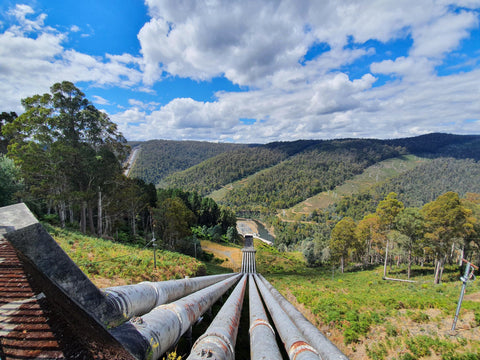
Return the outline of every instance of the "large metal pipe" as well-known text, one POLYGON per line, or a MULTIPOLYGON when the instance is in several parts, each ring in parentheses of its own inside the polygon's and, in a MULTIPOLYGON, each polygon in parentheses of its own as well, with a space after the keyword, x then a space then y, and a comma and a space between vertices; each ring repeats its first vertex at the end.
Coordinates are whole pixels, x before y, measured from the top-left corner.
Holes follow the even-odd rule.
POLYGON ((123 315, 125 321, 135 316, 140 316, 147 313, 157 306, 174 301, 201 289, 226 279, 235 274, 226 274, 198 277, 186 279, 157 282, 142 282, 138 284, 113 287, 103 289, 104 294, 108 302, 123 315))
POLYGON ((249 304, 250 326, 249 332, 250 336, 250 360, 282 360, 282 356, 278 347, 276 340, 275 332, 269 322, 252 275, 249 275, 249 304))
POLYGON ((321 359, 318 353, 306 340, 300 331, 280 306, 275 300, 270 292, 260 278, 256 275, 254 275, 258 288, 274 322, 276 328, 284 344, 289 357, 292 360, 319 360, 321 359))
POLYGON ((286 299, 260 274, 259 277, 265 285, 274 298, 280 305, 286 313, 312 346, 316 349, 323 359, 334 360, 348 360, 348 357, 345 355, 309 321, 305 318, 301 312, 299 311, 286 299))
POLYGON ((241 280, 223 306, 206 331, 195 343, 187 360, 199 360, 209 358, 220 360, 235 360, 235 347, 245 291, 247 278, 244 274, 241 280))
POLYGON ((141 317, 135 318, 111 330, 111 334, 124 345, 127 350, 139 360, 148 359, 157 359, 176 343, 180 338, 198 319, 208 309, 238 280, 241 274, 237 275, 205 288, 169 304, 161 305, 141 317))

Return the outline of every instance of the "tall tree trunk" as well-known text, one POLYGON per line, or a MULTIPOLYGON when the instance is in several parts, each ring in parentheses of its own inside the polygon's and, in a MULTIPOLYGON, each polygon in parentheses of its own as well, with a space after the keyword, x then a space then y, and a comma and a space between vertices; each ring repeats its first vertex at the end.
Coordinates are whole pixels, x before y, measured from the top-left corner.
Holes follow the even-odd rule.
POLYGON ((74 222, 74 215, 72 206, 70 202, 66 205, 67 208, 68 222, 73 224, 74 222))
POLYGON ((389 240, 387 237, 386 246, 385 254, 384 267, 384 272, 383 276, 386 277, 387 275, 387 270, 388 256, 389 240))
POLYGON ((135 211, 132 211, 131 214, 131 230, 133 235, 136 235, 136 222, 135 211))
POLYGON ((65 228, 66 210, 65 200, 61 200, 59 206, 59 212, 60 224, 62 228, 65 228))
POLYGON ((441 257, 439 260, 438 258, 436 262, 435 275, 434 284, 438 284, 441 282, 441 278, 443 271, 443 263, 442 265, 443 260, 441 257))
POLYGON ((89 225, 89 229, 91 234, 95 234, 94 217, 93 213, 93 209, 91 205, 89 206, 88 207, 88 211, 89 225))
POLYGON ((408 251, 408 264, 407 275, 407 279, 410 279, 411 273, 412 257, 412 251, 410 248, 408 251))
POLYGON ((80 229, 83 234, 87 233, 86 232, 86 213, 87 205, 86 201, 82 201, 81 214, 80 225, 80 229))
POLYGON ((343 275, 344 272, 344 258, 342 255, 341 260, 341 271, 343 275))
POLYGON ((103 234, 103 218, 102 214, 103 210, 102 205, 102 193, 100 190, 98 193, 98 204, 97 223, 97 232, 98 236, 102 236, 103 234))

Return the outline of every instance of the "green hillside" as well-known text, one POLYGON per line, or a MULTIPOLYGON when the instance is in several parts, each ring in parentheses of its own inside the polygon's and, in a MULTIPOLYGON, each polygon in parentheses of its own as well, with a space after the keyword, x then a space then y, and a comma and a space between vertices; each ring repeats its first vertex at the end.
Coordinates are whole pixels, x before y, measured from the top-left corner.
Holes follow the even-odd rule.
POLYGON ((223 143, 216 143, 193 141, 150 140, 152 141, 130 143, 132 147, 139 145, 141 149, 131 171, 129 176, 140 178, 149 183, 157 184, 165 177, 173 173, 187 169, 205 160, 222 153, 247 146, 247 145, 223 143))
POLYGON ((205 264, 189 256, 164 250, 157 250, 157 269, 153 265, 153 251, 151 247, 136 246, 129 244, 122 244, 108 240, 86 236, 73 231, 45 225, 48 231, 59 245, 90 279, 100 288, 112 286, 138 283, 142 281, 159 281, 182 278, 186 276, 195 276, 204 275, 206 271, 205 264))
POLYGON ((320 192, 332 189, 350 179, 355 175, 360 173, 369 166, 382 160, 400 155, 402 150, 373 140, 337 140, 320 142, 289 158, 266 171, 260 173, 242 186, 234 189, 226 194, 222 201, 233 208, 251 210, 264 208, 269 209, 278 209, 290 207, 320 192))
POLYGON ((370 206, 390 191, 395 191, 406 204, 419 205, 431 200, 441 193, 451 190, 461 193, 476 191, 478 183, 476 175, 477 162, 480 158, 480 137, 443 134, 429 134, 416 137, 391 140, 359 139, 317 140, 301 140, 290 142, 276 142, 264 145, 213 144, 197 142, 154 141, 143 143, 141 151, 130 176, 139 176, 164 188, 175 187, 213 197, 216 201, 237 211, 274 212, 283 209, 294 208, 290 212, 286 210, 287 218, 294 219, 297 213, 307 214, 315 209, 324 209, 337 203, 350 204, 350 197, 361 196, 361 202, 370 201, 370 206))
POLYGON ((386 181, 402 174, 430 160, 413 155, 407 155, 382 161, 374 164, 365 169, 361 174, 355 176, 351 179, 346 181, 332 190, 324 191, 297 204, 291 208, 282 211, 283 217, 293 219, 299 215, 309 215, 314 210, 325 210, 329 206, 338 202, 344 197, 366 192, 376 185, 382 184, 386 181))

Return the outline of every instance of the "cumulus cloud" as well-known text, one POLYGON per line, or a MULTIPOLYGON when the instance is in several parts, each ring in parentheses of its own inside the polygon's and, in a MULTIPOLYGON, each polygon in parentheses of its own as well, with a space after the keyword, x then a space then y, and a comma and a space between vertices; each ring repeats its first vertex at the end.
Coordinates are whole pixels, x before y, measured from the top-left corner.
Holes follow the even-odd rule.
MULTIPOLYGON (((410 136, 433 131, 480 133, 478 96, 480 79, 480 70, 439 76, 437 71, 479 25, 480 0, 373 0, 369 1, 247 0, 145 0, 150 18, 139 31, 140 56, 129 54, 94 56, 67 47, 68 34, 45 25, 46 14, 38 14, 29 6, 19 5, 9 12, 17 21, 0 34, 0 87, 3 95, 0 105, 10 110, 18 97, 46 91, 54 81, 66 80, 87 82, 92 87, 118 86, 153 93, 157 83, 166 79, 187 78, 198 81, 199 86, 219 76, 241 86, 241 91, 218 91, 211 101, 199 101, 184 96, 169 101, 136 99, 133 92, 125 109, 111 116, 129 140, 144 140, 154 138, 249 142, 262 142, 303 138, 368 137, 389 137, 410 136), (409 43, 404 50, 396 52, 384 51, 397 41, 409 43), (245 124, 239 119, 254 119, 245 124), (311 50, 316 47, 322 48, 318 53, 311 50)), ((95 96, 97 104, 106 105, 116 102, 95 96)), ((478 64, 478 60, 465 55, 463 63, 478 64)), ((69 32, 81 30, 74 27, 69 32)))
POLYGON ((147 130, 151 137, 214 140, 210 137, 216 128, 220 138, 238 141, 271 141, 282 139, 364 136, 392 137, 416 135, 431 131, 470 133, 479 131, 478 121, 464 121, 478 118, 478 71, 441 77, 436 76, 436 70, 447 55, 454 51, 478 24, 479 1, 427 1, 407 0, 402 2, 381 0, 363 1, 261 1, 200 1, 146 0, 151 20, 145 24, 138 35, 144 60, 144 83, 151 84, 160 81, 165 74, 202 80, 224 75, 231 82, 249 87, 247 92, 219 92, 214 102, 200 102, 189 99, 177 99, 145 115, 145 122, 133 129, 125 128, 127 135, 131 129, 133 137, 142 138, 147 130), (392 41, 409 38, 413 44, 405 53, 368 64, 369 58, 375 59, 376 50, 371 39, 387 45, 392 41), (342 68, 365 60, 367 65, 361 74, 351 78, 342 68), (308 61, 303 61, 307 53, 315 44, 325 44, 325 51, 308 61), (377 76, 393 76, 383 85, 377 85, 377 76), (253 124, 248 125, 241 122, 241 118, 256 119, 253 124))
POLYGON ((89 82, 94 86, 116 86, 127 87, 141 82, 141 74, 138 68, 140 60, 131 55, 105 55, 105 57, 96 57, 65 48, 64 44, 67 39, 67 34, 44 25, 46 14, 35 15, 35 11, 30 6, 24 5, 18 5, 13 9, 8 13, 15 18, 16 22, 0 34, 0 90, 2 94, 0 101, 0 108, 21 112, 19 99, 38 93, 46 92, 51 85, 56 82, 66 80, 74 82, 89 82))

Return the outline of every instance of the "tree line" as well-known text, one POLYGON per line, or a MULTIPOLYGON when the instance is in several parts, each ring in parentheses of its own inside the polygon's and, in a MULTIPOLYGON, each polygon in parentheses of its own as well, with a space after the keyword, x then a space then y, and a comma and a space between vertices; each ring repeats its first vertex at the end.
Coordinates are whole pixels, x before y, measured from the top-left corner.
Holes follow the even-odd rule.
POLYGON ((387 272, 387 263, 396 260, 398 263, 402 261, 407 264, 407 277, 410 278, 412 263, 422 264, 430 262, 435 264, 434 283, 440 283, 446 262, 451 263, 463 258, 476 262, 480 261, 480 194, 467 194, 466 198, 462 199, 454 192, 446 192, 420 208, 414 207, 406 207, 397 197, 397 193, 391 192, 378 205, 375 212, 367 215, 357 222, 350 217, 344 217, 333 227, 328 244, 328 248, 330 259, 335 262, 339 262, 343 272, 345 262, 359 262, 365 265, 372 264, 384 263, 384 278, 387 272))
POLYGON ((126 140, 106 114, 95 108, 85 97, 84 93, 71 82, 64 81, 53 85, 48 93, 25 98, 21 101, 25 110, 19 117, 14 113, 2 112, 0 120, 0 143, 2 155, 0 159, 0 207, 21 201, 25 202, 38 217, 55 223, 62 227, 71 227, 85 233, 122 241, 144 243, 151 238, 154 230, 162 247, 171 250, 190 252, 191 243, 202 237, 223 240, 235 241, 238 234, 231 229, 236 227, 236 218, 230 210, 219 207, 213 200, 203 198, 195 193, 185 193, 177 190, 157 192, 153 184, 140 179, 126 177, 123 173, 123 163, 129 150, 126 140), (197 235, 193 238, 194 230, 197 235))

